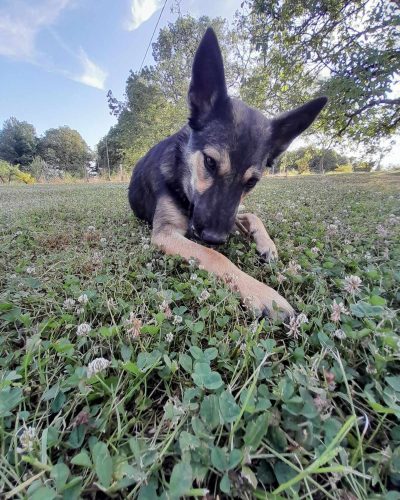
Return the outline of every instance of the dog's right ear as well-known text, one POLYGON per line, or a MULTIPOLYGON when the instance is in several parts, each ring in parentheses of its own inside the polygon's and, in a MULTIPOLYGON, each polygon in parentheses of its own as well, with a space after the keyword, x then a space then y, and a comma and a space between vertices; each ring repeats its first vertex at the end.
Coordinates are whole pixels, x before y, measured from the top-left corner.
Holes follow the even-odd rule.
POLYGON ((194 129, 200 129, 211 112, 226 105, 227 101, 227 92, 222 55, 220 49, 216 35, 212 28, 208 28, 203 37, 196 52, 192 69, 192 76, 188 96, 190 110, 189 125, 194 129))

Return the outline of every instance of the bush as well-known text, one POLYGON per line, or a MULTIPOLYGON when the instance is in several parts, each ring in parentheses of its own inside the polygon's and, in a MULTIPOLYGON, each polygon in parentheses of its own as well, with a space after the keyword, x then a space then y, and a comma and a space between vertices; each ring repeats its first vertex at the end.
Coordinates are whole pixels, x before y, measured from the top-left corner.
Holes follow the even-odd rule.
POLYGON ((0 160, 0 180, 3 184, 7 182, 10 183, 13 178, 26 184, 33 184, 35 181, 34 177, 31 174, 20 171, 18 167, 11 164, 3 160, 0 160))
POLYGON ((350 164, 343 164, 345 165, 340 165, 335 168, 334 172, 339 173, 352 173, 353 171, 353 166, 350 164))

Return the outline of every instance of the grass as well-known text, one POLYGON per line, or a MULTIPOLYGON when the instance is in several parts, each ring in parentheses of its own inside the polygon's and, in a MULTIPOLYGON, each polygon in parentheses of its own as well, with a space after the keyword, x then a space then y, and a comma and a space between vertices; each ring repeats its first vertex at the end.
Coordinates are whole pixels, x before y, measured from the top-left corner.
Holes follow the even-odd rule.
POLYGON ((222 250, 239 267, 280 291, 307 319, 291 328, 265 321, 256 322, 227 288, 194 264, 161 255, 149 245, 150 229, 134 219, 127 205, 127 184, 0 187, 1 240, 0 245, 0 498, 63 499, 112 497, 145 499, 213 496, 270 499, 289 498, 400 499, 400 343, 398 314, 400 294, 400 174, 365 174, 264 180, 245 204, 263 219, 280 252, 280 262, 270 265, 259 261, 253 244, 235 235, 222 250))

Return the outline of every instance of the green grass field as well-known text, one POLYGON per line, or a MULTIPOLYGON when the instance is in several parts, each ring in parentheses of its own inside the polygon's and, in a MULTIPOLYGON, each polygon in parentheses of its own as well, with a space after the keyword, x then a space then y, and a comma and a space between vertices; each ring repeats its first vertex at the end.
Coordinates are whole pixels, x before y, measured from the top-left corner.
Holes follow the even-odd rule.
POLYGON ((278 290, 306 317, 291 327, 253 319, 236 297, 210 275, 177 258, 163 256, 149 245, 150 228, 135 220, 127 204, 127 184, 0 186, 0 498, 40 499, 111 498, 170 499, 185 497, 227 498, 400 499, 400 344, 398 311, 400 298, 400 174, 366 174, 336 176, 265 179, 246 202, 246 209, 260 215, 280 251, 279 263, 266 264, 259 261, 253 244, 235 235, 221 251, 242 269, 278 290))

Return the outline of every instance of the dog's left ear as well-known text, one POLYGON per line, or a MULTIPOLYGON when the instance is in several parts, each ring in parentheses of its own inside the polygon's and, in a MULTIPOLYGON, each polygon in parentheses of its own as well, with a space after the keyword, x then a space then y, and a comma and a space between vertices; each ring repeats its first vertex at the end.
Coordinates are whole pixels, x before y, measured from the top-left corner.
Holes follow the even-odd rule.
POLYGON ((192 69, 192 76, 188 94, 190 112, 189 125, 194 129, 202 128, 204 121, 208 118, 212 111, 216 111, 220 108, 222 112, 228 100, 222 56, 216 35, 212 28, 208 28, 205 33, 196 52, 192 69))
POLYGON ((271 137, 270 160, 274 159, 287 149, 287 148, 294 139, 309 127, 326 104, 328 100, 326 97, 319 97, 295 109, 280 115, 272 120, 271 125, 271 137))

